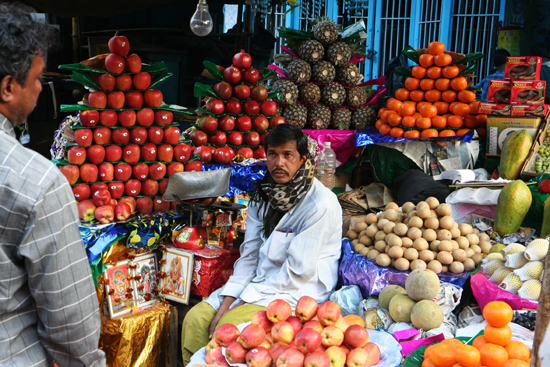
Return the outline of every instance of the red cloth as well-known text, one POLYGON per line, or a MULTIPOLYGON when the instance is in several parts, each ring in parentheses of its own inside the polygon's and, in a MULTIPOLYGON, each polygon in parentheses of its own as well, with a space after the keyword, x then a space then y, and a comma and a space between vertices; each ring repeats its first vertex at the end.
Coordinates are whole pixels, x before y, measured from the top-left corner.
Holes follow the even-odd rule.
POLYGON ((207 248, 190 250, 195 256, 191 293, 197 295, 204 297, 208 296, 214 291, 224 285, 233 272, 233 266, 239 255, 238 249, 231 247, 226 249, 213 249, 207 248))

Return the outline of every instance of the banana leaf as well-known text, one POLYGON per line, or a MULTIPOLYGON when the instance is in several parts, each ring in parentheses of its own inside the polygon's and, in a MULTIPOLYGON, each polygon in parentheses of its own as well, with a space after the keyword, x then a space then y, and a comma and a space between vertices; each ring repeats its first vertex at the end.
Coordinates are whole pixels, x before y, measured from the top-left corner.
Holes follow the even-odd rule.
POLYGON ((474 52, 476 53, 471 53, 464 56, 458 60, 455 61, 450 64, 450 65, 461 64, 469 63, 469 62, 477 60, 484 58, 484 57, 483 53, 479 52, 474 52))
POLYGON ((477 91, 482 91, 482 88, 481 87, 471 86, 465 89, 468 89, 466 90, 477 91))
POLYGON ((278 30, 278 36, 282 38, 290 38, 309 39, 314 39, 314 36, 312 32, 307 32, 285 27, 279 27, 278 30))
MULTIPOLYGON (((70 112, 88 110, 96 110, 89 106, 81 104, 74 104, 70 105, 60 105, 60 112, 70 112)), ((171 107, 169 105, 165 105, 157 108, 151 108, 154 110, 166 110, 175 113, 186 115, 193 115, 193 113, 189 111, 171 107)), ((119 110, 115 111, 132 110, 141 110, 139 109, 126 108, 119 110)))
POLYGON ((224 80, 223 76, 219 69, 218 69, 216 64, 206 60, 202 62, 204 63, 203 64, 209 73, 215 78, 220 80, 224 80))
POLYGON ((281 98, 280 92, 277 90, 275 91, 273 91, 269 92, 267 100, 268 99, 273 99, 280 100, 281 98))
MULTIPOLYGON (((83 126, 78 124, 74 124, 70 127, 72 130, 85 129, 89 129, 94 130, 92 129, 103 127, 102 125, 90 126, 83 126)), ((180 124, 176 121, 169 125, 165 126, 156 126, 162 129, 163 129, 167 128, 171 126, 176 126, 177 128, 180 124)), ((126 128, 128 127, 117 125, 115 126, 110 127, 108 128, 114 130, 118 129, 126 128)), ((72 143, 68 143, 65 145, 69 146, 74 145, 78 145, 73 143, 72 143)), ((107 144, 110 145, 117 145, 115 144, 107 144)), ((135 125, 136 127, 140 125, 135 125)))
POLYGON ((419 55, 417 51, 409 45, 408 45, 400 52, 409 59, 418 64, 419 62, 419 55))
POLYGON ((402 67, 396 67, 394 70, 395 74, 399 76, 408 77, 412 77, 412 72, 408 68, 402 67))
MULTIPOLYGON (((59 69, 72 71, 75 72, 91 72, 96 73, 111 74, 105 70, 98 69, 90 67, 81 63, 76 63, 74 64, 65 64, 59 65, 59 69)), ((167 72, 168 70, 164 62, 161 61, 154 64, 143 67, 141 71, 144 72, 152 73, 167 72)))
POLYGON ((211 97, 218 98, 214 91, 213 92, 212 86, 197 82, 194 86, 194 97, 211 97))
POLYGON ((259 81, 260 82, 261 82, 271 77, 276 74, 276 71, 274 70, 269 69, 265 68, 263 72, 259 81))
POLYGON ((70 163, 68 161, 64 160, 52 159, 51 162, 55 165, 59 167, 59 166, 70 165, 70 163))
POLYGON ((466 67, 463 71, 458 74, 460 75, 469 74, 477 70, 477 66, 474 64, 470 64, 470 65, 466 67))
POLYGON ((165 81, 173 75, 172 73, 164 72, 156 72, 152 77, 151 85, 150 85, 149 89, 153 89, 165 82, 165 81))
POLYGON ((102 90, 95 82, 92 77, 90 73, 83 73, 75 71, 74 71, 71 76, 71 80, 72 79, 76 82, 88 87, 92 88, 96 90, 102 90))

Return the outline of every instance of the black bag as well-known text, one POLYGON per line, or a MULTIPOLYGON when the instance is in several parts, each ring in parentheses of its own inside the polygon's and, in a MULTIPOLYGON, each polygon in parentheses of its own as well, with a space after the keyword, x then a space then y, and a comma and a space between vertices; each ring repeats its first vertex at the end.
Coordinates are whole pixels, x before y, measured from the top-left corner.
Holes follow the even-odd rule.
POLYGON ((385 86, 387 90, 387 94, 391 96, 395 95, 395 90, 402 87, 404 83, 405 77, 396 75, 394 69, 399 66, 404 67, 408 67, 408 58, 401 54, 393 58, 386 64, 384 69, 386 78, 385 86))
POLYGON ((393 190, 395 194, 396 202, 401 207, 405 202, 409 201, 415 204, 431 196, 437 198, 441 203, 445 202, 446 197, 450 194, 451 190, 445 185, 434 180, 432 177, 420 170, 412 169, 405 172, 396 178, 393 183, 393 190))

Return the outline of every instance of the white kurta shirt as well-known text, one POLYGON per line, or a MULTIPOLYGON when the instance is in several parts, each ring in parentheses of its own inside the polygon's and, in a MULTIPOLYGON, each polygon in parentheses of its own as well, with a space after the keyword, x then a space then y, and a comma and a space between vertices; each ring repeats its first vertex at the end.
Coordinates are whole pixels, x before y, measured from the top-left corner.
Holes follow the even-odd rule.
POLYGON ((244 241, 240 248, 240 257, 234 265, 234 273, 225 285, 210 295, 205 301, 218 310, 225 295, 237 298, 235 304, 241 301, 266 306, 275 299, 284 299, 294 308, 299 298, 305 295, 315 298, 320 303, 326 301, 336 285, 338 265, 341 252, 342 224, 342 211, 335 194, 315 178, 311 189, 297 206, 284 215, 269 238, 265 239, 260 232, 263 225, 257 204, 252 203, 248 210, 247 228, 244 241))

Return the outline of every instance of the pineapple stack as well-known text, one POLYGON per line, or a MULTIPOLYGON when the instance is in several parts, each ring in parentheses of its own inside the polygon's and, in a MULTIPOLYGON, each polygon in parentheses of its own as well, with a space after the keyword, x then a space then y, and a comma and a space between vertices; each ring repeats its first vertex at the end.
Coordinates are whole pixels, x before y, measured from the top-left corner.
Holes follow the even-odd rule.
POLYGON ((339 35, 337 26, 332 20, 325 18, 318 21, 313 28, 314 39, 309 39, 302 42, 293 50, 300 58, 295 58, 285 67, 284 71, 287 78, 280 78, 273 83, 272 88, 280 93, 278 101, 282 113, 287 123, 293 124, 301 128, 322 129, 337 129, 344 130, 351 129, 360 130, 369 125, 373 125, 377 119, 375 110, 371 107, 366 105, 368 95, 365 88, 356 85, 363 81, 363 76, 356 64, 348 63, 352 57, 352 51, 350 45, 343 41, 338 41, 339 35))

